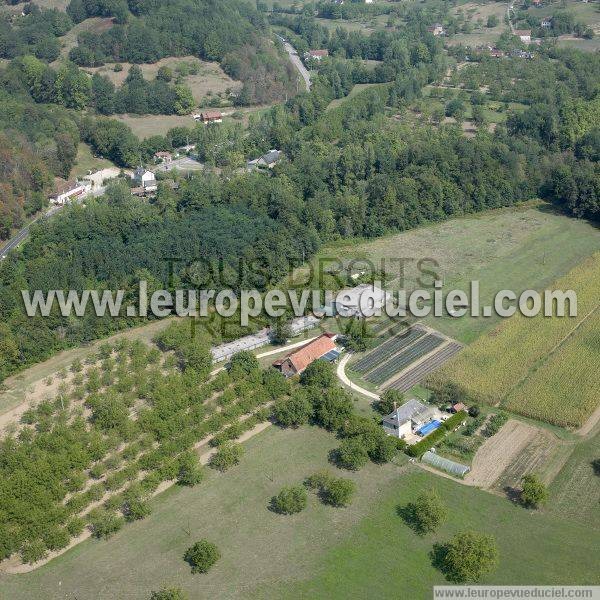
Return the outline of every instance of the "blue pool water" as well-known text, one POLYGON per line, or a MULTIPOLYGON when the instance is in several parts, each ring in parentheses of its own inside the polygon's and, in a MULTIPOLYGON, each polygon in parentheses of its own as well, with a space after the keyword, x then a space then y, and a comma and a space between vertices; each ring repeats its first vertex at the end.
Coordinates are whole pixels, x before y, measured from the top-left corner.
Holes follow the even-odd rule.
POLYGON ((439 427, 442 423, 440 420, 432 420, 417 431, 417 434, 421 436, 425 436, 427 435, 439 427))

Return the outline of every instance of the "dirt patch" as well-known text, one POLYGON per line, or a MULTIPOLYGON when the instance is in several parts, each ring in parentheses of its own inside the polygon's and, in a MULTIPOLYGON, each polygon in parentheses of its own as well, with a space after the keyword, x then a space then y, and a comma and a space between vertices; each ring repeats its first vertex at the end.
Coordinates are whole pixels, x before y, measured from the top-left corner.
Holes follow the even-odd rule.
POLYGON ((501 429, 498 433, 484 442, 477 452, 473 460, 471 471, 465 477, 465 482, 471 485, 487 489, 491 487, 506 469, 539 432, 538 428, 513 419, 510 419, 501 429))

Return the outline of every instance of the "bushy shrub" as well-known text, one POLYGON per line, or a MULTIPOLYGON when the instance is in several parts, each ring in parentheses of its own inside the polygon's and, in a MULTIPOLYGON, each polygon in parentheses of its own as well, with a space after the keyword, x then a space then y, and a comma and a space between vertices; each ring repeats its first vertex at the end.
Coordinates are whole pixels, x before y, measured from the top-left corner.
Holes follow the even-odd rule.
POLYGON ((205 539, 202 539, 189 548, 184 555, 184 559, 191 567, 192 573, 206 573, 217 561, 221 556, 220 552, 215 544, 205 539))
POLYGON ((306 508, 307 502, 307 497, 306 490, 300 485, 285 487, 275 496, 271 499, 271 505, 274 511, 281 514, 294 514, 299 512, 306 508))

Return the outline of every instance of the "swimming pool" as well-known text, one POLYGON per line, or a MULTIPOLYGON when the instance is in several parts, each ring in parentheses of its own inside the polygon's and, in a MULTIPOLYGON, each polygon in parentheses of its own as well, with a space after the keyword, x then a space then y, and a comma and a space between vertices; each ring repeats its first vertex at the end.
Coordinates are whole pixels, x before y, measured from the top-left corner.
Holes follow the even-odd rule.
POLYGON ((427 435, 439 427, 442 423, 442 421, 436 419, 431 421, 425 425, 420 428, 417 432, 418 435, 423 436, 427 435))

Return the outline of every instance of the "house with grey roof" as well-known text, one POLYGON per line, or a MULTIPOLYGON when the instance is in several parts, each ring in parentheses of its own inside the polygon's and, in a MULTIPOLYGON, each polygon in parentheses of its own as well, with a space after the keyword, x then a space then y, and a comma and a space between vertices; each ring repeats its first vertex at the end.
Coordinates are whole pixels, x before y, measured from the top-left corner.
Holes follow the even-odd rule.
POLYGON ((271 169, 283 158, 283 154, 280 150, 273 149, 256 159, 247 162, 248 170, 252 170, 264 168, 271 169))
POLYGON ((403 439, 422 426, 432 420, 437 412, 434 407, 426 405, 415 399, 411 399, 399 407, 395 408, 393 412, 383 418, 382 423, 384 431, 388 434, 398 438, 403 439))

